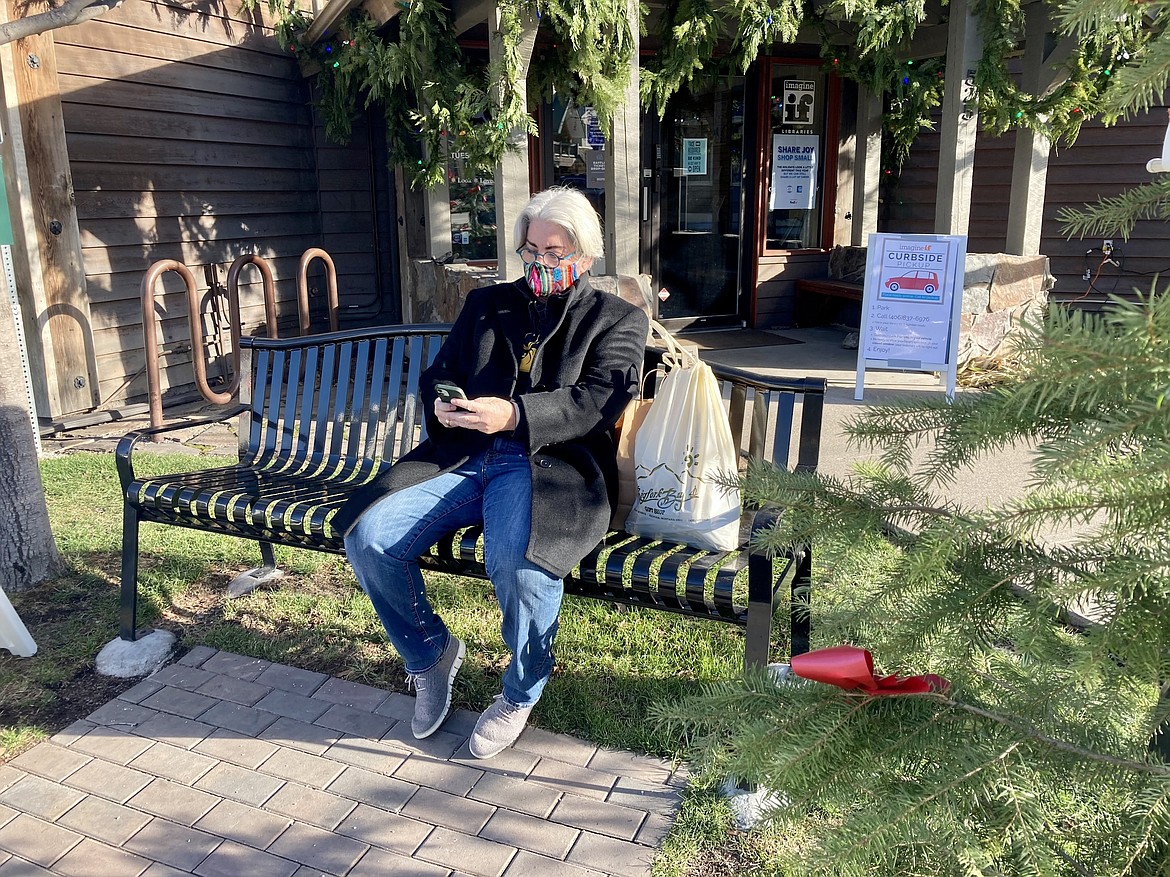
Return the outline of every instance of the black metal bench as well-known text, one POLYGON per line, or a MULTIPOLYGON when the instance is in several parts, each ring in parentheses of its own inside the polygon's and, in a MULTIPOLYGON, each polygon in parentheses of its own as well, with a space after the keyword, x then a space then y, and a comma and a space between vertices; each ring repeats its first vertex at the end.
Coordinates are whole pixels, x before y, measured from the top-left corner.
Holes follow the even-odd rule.
MULTIPOLYGON (((124 497, 120 637, 135 640, 139 522, 170 524, 257 540, 266 569, 275 569, 274 544, 343 554, 342 536, 331 528, 330 518, 355 488, 416 444, 425 432, 418 389, 420 372, 433 360, 449 327, 435 324, 346 331, 294 339, 243 339, 241 404, 219 418, 135 431, 122 438, 115 457, 124 497), (239 462, 233 466, 147 478, 135 476, 132 455, 138 443, 167 431, 225 420, 240 414, 239 462)), ((811 550, 806 546, 774 559, 748 550, 713 552, 636 537, 614 530, 565 580, 566 593, 735 624, 746 628, 745 663, 751 666, 767 664, 772 615, 788 583, 793 654, 808 649, 809 623, 804 599, 810 584, 811 550)), ((824 389, 823 379, 770 379, 736 368, 712 365, 723 388, 735 441, 748 455, 786 466, 794 449, 796 469, 814 470, 818 460, 824 389)), ((449 534, 421 561, 429 569, 486 579, 477 551, 480 527, 449 534)), ((772 526, 781 512, 768 508, 755 513, 749 530, 772 526)))

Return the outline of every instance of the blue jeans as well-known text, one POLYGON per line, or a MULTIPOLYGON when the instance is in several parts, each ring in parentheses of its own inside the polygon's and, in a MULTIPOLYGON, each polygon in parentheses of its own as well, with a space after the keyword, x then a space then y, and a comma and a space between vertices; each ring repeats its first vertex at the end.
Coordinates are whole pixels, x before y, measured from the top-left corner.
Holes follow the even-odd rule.
POLYGON ((345 540, 346 553, 362 588, 371 600, 392 644, 403 658, 409 674, 423 673, 437 665, 450 639, 449 631, 429 602, 417 559, 443 536, 459 528, 483 522, 485 565, 502 611, 501 635, 513 656, 503 679, 503 697, 516 707, 536 704, 552 670, 552 651, 563 593, 563 581, 525 559, 531 527, 531 467, 524 445, 509 438, 497 437, 490 449, 455 470, 397 492, 375 503, 364 513, 345 540))

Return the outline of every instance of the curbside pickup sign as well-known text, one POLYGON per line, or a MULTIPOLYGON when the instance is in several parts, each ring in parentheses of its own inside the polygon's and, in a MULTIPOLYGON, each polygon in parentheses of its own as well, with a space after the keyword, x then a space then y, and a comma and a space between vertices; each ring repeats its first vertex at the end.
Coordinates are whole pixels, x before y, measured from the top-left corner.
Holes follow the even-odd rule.
POLYGON ((863 297, 855 399, 862 400, 865 368, 937 372, 946 386, 948 399, 953 397, 956 381, 959 314, 966 249, 966 236, 871 234, 868 242, 866 275, 863 297))

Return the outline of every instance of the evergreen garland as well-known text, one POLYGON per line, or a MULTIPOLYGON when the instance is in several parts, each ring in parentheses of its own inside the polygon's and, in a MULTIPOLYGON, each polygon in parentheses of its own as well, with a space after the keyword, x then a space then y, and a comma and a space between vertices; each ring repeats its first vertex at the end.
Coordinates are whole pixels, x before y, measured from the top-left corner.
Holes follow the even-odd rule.
POLYGON ((453 39, 449 9, 439 0, 404 0, 394 21, 398 29, 398 41, 380 39, 370 18, 363 12, 350 12, 335 35, 309 46, 302 41, 307 23, 301 16, 284 16, 278 30, 278 38, 303 61, 320 67, 315 80, 327 135, 338 142, 347 142, 358 106, 383 105, 391 161, 411 170, 412 185, 430 188, 445 179, 448 143, 466 154, 469 165, 488 174, 508 147, 515 129, 534 134, 535 126, 520 95, 517 77, 507 75, 519 68, 517 53, 523 26, 515 9, 501 9, 501 61, 493 65, 473 65, 453 39))
POLYGON ((553 91, 581 106, 591 106, 605 125, 609 123, 624 100, 630 77, 630 63, 634 56, 634 36, 627 13, 626 0, 590 0, 590 8, 583 10, 580 3, 561 0, 541 0, 539 7, 540 23, 552 45, 551 50, 543 52, 538 88, 549 98, 553 91))
MULTIPOLYGON (((373 21, 363 11, 350 12, 334 36, 310 45, 303 40, 311 21, 296 10, 278 9, 277 39, 303 62, 316 68, 317 105, 321 109, 328 136, 338 142, 347 142, 358 106, 384 105, 391 162, 410 169, 413 186, 430 188, 444 180, 449 144, 465 155, 468 166, 487 175, 516 140, 517 132, 538 133, 522 97, 520 44, 526 19, 533 18, 553 37, 555 64, 557 90, 593 107, 604 124, 609 122, 625 96, 635 44, 624 0, 591 0, 595 7, 583 15, 579 4, 567 4, 559 0, 515 0, 498 4, 501 48, 498 58, 487 65, 472 63, 455 41, 449 8, 440 0, 401 0, 387 38, 376 33, 373 21)), ((255 6, 257 0, 243 0, 244 9, 255 6)))
POLYGON ((668 98, 691 81, 703 69, 705 63, 712 63, 723 24, 712 0, 679 0, 676 4, 669 5, 662 11, 661 30, 663 44, 654 63, 647 66, 641 76, 641 92, 644 105, 655 105, 660 113, 664 112, 668 98))
MULTIPOLYGON (((1095 14, 1082 26, 1067 17, 1060 21, 1061 32, 1077 40, 1077 48, 1061 70, 1062 78, 1050 90, 1038 95, 1020 89, 1008 68, 1007 58, 1023 40, 1024 26, 1019 0, 983 0, 981 19, 984 52, 977 69, 974 83, 981 123, 990 131, 1000 133, 1014 127, 1027 127, 1045 134, 1052 140, 1073 144, 1086 117, 1100 114, 1110 103, 1109 94, 1123 71, 1141 57, 1150 32, 1145 26, 1140 8, 1143 4, 1124 1, 1130 13, 1121 12, 1114 18, 1095 14)), ((1118 115, 1106 113, 1106 121, 1115 121, 1118 115)))
POLYGON ((659 709, 659 718, 688 735, 708 765, 774 789, 787 801, 774 815, 795 843, 779 864, 786 875, 1162 875, 1170 872, 1170 623, 1170 490, 1170 295, 1151 296, 1138 304, 1119 303, 1100 317, 1057 309, 1024 339, 1017 369, 1000 388, 936 402, 909 402, 865 409, 847 428, 853 440, 882 454, 846 478, 793 474, 758 465, 744 479, 745 498, 786 508, 785 525, 760 542, 773 550, 807 537, 817 540, 825 582, 814 585, 814 647, 851 641, 872 651, 882 673, 940 673, 953 683, 946 693, 877 698, 791 678, 781 682, 763 675, 705 687, 699 695, 659 709), (953 475, 985 454, 1019 441, 1036 444, 1033 479, 1020 497, 985 510, 960 508, 945 497, 953 475), (1071 610, 1093 617, 1083 632, 1070 628, 1071 610))
MULTIPOLYGON (((539 52, 529 79, 547 97, 553 90, 577 104, 593 107, 605 125, 624 97, 634 46, 625 0, 505 0, 500 5, 502 54, 494 65, 472 64, 454 41, 449 10, 443 0, 400 0, 401 11, 384 39, 361 14, 351 14, 336 37, 309 47, 301 42, 309 20, 294 10, 279 8, 279 39, 303 60, 318 64, 318 100, 331 138, 345 140, 358 106, 384 102, 393 160, 413 169, 413 183, 428 186, 441 181, 449 141, 479 170, 488 174, 520 131, 536 133, 520 95, 519 43, 525 20, 537 19, 546 49, 539 52)), ((893 140, 884 163, 890 172, 902 162, 916 133, 931 126, 930 112, 942 98, 941 59, 922 63, 914 72, 900 55, 926 17, 925 0, 833 0, 818 8, 797 0, 677 0, 661 11, 661 50, 642 67, 642 102, 663 112, 668 98, 699 76, 745 70, 770 44, 796 41, 802 25, 822 31, 822 55, 834 71, 890 95, 886 130, 893 140)), ((1170 41, 1150 38, 1162 34, 1168 13, 1166 0, 1107 0, 1103 3, 1077 0, 1057 8, 1058 29, 1078 42, 1060 81, 1042 96, 1020 90, 1006 66, 1024 37, 1020 0, 981 0, 976 9, 985 46, 975 79, 973 101, 985 128, 997 132, 1025 125, 1071 144, 1085 119, 1098 113, 1111 122, 1135 105, 1156 101, 1170 80, 1170 41)), ((259 0, 242 0, 247 9, 259 0)))

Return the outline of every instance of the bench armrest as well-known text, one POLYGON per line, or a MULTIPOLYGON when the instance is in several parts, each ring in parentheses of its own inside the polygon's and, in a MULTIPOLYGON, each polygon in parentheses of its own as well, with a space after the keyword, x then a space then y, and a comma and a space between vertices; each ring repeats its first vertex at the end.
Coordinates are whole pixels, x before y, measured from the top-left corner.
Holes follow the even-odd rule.
POLYGON ((761 507, 754 512, 751 523, 747 546, 750 554, 759 555, 765 553, 755 545, 755 538, 759 532, 773 528, 784 514, 784 509, 776 505, 769 504, 761 507))
POLYGON ((225 422, 248 410, 248 405, 239 404, 220 415, 190 420, 175 424, 139 429, 126 434, 119 442, 115 454, 115 461, 123 493, 134 480, 132 454, 136 446, 143 440, 168 432, 225 422))
POLYGON ((819 394, 823 395, 826 390, 827 379, 810 377, 799 378, 763 375, 751 370, 718 363, 708 362, 710 367, 717 378, 761 390, 819 394))

